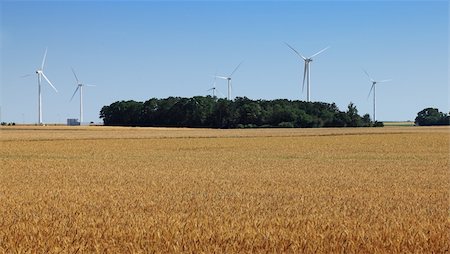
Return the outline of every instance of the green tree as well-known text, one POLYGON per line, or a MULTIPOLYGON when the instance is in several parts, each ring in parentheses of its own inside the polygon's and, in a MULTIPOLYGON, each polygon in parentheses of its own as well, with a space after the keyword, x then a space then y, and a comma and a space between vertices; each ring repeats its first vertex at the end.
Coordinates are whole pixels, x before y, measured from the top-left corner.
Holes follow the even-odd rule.
POLYGON ((143 103, 130 100, 128 101, 122 101, 114 103, 109 106, 105 106, 101 109, 100 114, 100 118, 103 118, 105 125, 114 125, 133 126, 140 125, 141 112, 143 108, 143 103))
MULTIPOLYGON (((354 104, 350 103, 346 112, 340 111, 334 103, 292 101, 284 99, 272 100, 252 100, 245 97, 238 97, 234 101, 207 96, 196 96, 191 98, 170 97, 163 99, 152 98, 144 102, 131 101, 117 101, 108 106, 101 107, 100 116, 106 125, 141 126, 167 126, 184 127, 243 128, 266 127, 323 127, 370 126, 368 116, 360 117, 354 104)), ((448 121, 448 117, 441 121, 448 121)))
POLYGON ((415 121, 416 125, 424 126, 439 125, 449 125, 449 116, 444 113, 440 112, 437 108, 426 108, 417 113, 417 118, 416 116, 415 121))
POLYGON ((362 121, 362 126, 366 127, 370 127, 372 125, 371 121, 370 116, 369 114, 365 114, 364 116, 363 114, 362 121))
POLYGON ((361 126, 362 120, 361 122, 361 118, 358 114, 358 111, 355 105, 351 102, 350 102, 348 106, 348 109, 346 113, 348 117, 348 121, 346 126, 352 127, 356 127, 361 126))

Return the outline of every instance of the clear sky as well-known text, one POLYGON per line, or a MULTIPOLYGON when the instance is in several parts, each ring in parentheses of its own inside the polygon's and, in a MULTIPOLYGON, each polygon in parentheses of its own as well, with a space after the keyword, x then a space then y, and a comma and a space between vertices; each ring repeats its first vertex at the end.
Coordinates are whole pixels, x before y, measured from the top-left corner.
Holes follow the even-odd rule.
MULTIPOLYGON (((244 59, 242 66, 233 76, 233 96, 246 96, 252 99, 306 99, 306 94, 301 91, 303 63, 283 42, 287 42, 307 57, 327 46, 332 47, 315 58, 311 65, 311 97, 312 101, 335 102, 342 111, 353 101, 361 114, 372 113, 372 100, 367 98, 371 83, 361 68, 366 69, 374 79, 392 79, 391 82, 380 84, 377 88, 377 119, 384 121, 399 120, 414 120, 416 113, 426 107, 436 107, 445 112, 449 112, 449 49, 449 1, 214 1, 46 1, 0 1, 1 35, 0 47, 1 65, 1 121, 21 123, 37 123, 37 75, 21 79, 24 74, 32 74, 40 64, 46 47, 48 51, 45 73, 60 92, 56 94, 47 84, 43 84, 43 123, 65 122, 67 118, 79 118, 79 96, 69 101, 76 86, 70 67, 74 68, 83 83, 97 86, 84 89, 85 121, 99 122, 99 112, 102 107, 118 100, 132 100, 143 101, 155 97, 207 95, 213 81, 212 74, 227 75, 244 59)), ((217 80, 219 92, 226 94, 226 81, 217 80)))

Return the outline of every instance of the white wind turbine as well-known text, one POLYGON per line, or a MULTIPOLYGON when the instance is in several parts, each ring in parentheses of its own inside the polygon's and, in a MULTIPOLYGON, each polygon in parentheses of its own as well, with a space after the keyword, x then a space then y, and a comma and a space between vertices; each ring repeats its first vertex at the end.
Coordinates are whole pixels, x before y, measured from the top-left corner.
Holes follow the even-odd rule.
POLYGON ((231 100, 231 93, 232 85, 231 78, 232 76, 237 70, 243 62, 244 61, 241 61, 229 76, 216 76, 218 75, 214 76, 221 79, 227 80, 228 90, 227 99, 230 100, 231 100))
POLYGON ((211 88, 206 91, 212 91, 212 96, 215 97, 216 97, 216 88, 217 90, 216 85, 216 78, 217 78, 215 74, 213 84, 212 88, 211 88))
POLYGON ((214 79, 214 80, 211 88, 205 91, 212 91, 212 96, 214 97, 218 96, 216 95, 217 93, 220 94, 222 96, 224 96, 223 93, 220 92, 218 88, 217 90, 216 83, 216 78, 217 78, 215 74, 214 79))
POLYGON ((305 79, 307 82, 307 102, 311 101, 310 100, 310 64, 313 60, 313 56, 314 57, 320 54, 329 48, 331 48, 329 46, 323 49, 318 52, 307 58, 300 54, 300 53, 287 43, 285 42, 286 45, 290 48, 299 56, 303 59, 305 63, 304 68, 303 83, 302 88, 302 92, 304 91, 305 79))
POLYGON ((369 98, 372 91, 373 91, 373 122, 377 121, 376 120, 376 84, 391 81, 391 79, 376 81, 370 77, 370 76, 366 70, 363 70, 368 77, 369 79, 372 83, 372 85, 368 95, 368 99, 369 98))
MULTIPOLYGON (((57 90, 46 76, 43 71, 45 63, 47 52, 47 48, 46 48, 42 62, 41 66, 34 72, 37 74, 38 84, 38 124, 42 125, 43 124, 42 119, 42 91, 41 86, 42 78, 44 78, 51 87, 57 92, 59 92, 57 90)), ((21 77, 26 77, 31 75, 33 74, 29 74, 27 75, 21 77)))
POLYGON ((80 126, 83 122, 83 87, 85 86, 89 86, 91 87, 95 85, 89 85, 83 84, 79 81, 75 72, 73 68, 72 67, 72 71, 76 80, 77 83, 77 87, 74 92, 70 100, 71 102, 74 97, 77 91, 79 90, 80 96, 80 126))

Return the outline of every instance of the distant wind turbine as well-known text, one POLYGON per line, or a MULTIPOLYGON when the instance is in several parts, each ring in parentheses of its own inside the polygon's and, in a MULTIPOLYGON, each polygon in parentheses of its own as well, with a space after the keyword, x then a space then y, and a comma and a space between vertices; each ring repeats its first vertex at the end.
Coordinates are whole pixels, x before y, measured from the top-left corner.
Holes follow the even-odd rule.
POLYGON ((79 81, 75 72, 73 68, 72 67, 72 71, 76 80, 77 84, 77 86, 70 100, 71 102, 77 92, 79 89, 80 99, 80 126, 83 122, 83 88, 84 86, 88 86, 92 87, 95 85, 89 85, 83 84, 79 81))
POLYGON ((375 80, 371 78, 367 71, 363 69, 363 70, 368 77, 369 79, 372 83, 372 85, 368 95, 368 99, 369 98, 372 91, 373 91, 373 122, 377 121, 376 120, 376 84, 391 81, 391 79, 376 81, 375 80))
MULTIPOLYGON (((45 72, 43 72, 46 59, 47 52, 47 48, 46 48, 42 62, 41 66, 34 72, 37 74, 38 86, 38 124, 41 125, 43 124, 42 117, 42 99, 41 86, 42 78, 44 78, 49 85, 56 91, 54 92, 58 92, 57 90, 44 73, 45 72)), ((33 74, 29 74, 27 75, 21 77, 24 77, 30 76, 33 74)))
POLYGON ((213 84, 212 88, 211 88, 206 91, 212 91, 212 96, 215 97, 216 97, 216 88, 217 90, 216 85, 216 78, 217 78, 215 74, 213 84))
POLYGON ((295 49, 287 43, 285 42, 286 45, 291 49, 300 57, 304 60, 305 63, 304 68, 303 83, 302 88, 302 92, 304 91, 305 81, 306 79, 307 85, 307 102, 311 101, 310 100, 310 64, 313 60, 313 56, 314 57, 320 54, 329 48, 331 48, 329 46, 323 49, 318 52, 307 58, 302 55, 295 49))
POLYGON ((238 69, 243 62, 242 60, 237 66, 231 73, 229 76, 216 76, 218 75, 214 76, 221 79, 227 80, 228 90, 227 100, 231 100, 231 93, 232 85, 231 78, 232 76, 238 69))

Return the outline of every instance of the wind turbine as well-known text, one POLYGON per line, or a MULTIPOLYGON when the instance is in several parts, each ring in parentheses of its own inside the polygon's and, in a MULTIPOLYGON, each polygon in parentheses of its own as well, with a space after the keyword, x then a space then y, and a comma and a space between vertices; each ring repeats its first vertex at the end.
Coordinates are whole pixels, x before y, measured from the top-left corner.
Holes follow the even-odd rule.
POLYGON ((368 77, 369 79, 372 83, 372 85, 368 95, 368 99, 369 98, 372 91, 373 91, 373 122, 377 121, 376 120, 376 84, 391 81, 391 79, 376 81, 375 80, 371 78, 367 71, 363 69, 363 70, 368 77))
POLYGON ((79 81, 75 72, 73 68, 72 67, 72 71, 76 80, 77 84, 77 88, 75 90, 70 100, 71 102, 74 97, 77 91, 79 90, 80 96, 80 126, 83 122, 83 87, 86 86, 95 86, 93 85, 87 85, 83 84, 79 81))
POLYGON ((215 93, 217 88, 216 87, 216 78, 217 78, 215 74, 213 84, 212 88, 211 88, 206 91, 212 91, 212 96, 215 97, 216 97, 216 94, 215 93))
MULTIPOLYGON (((42 101, 41 86, 42 78, 44 78, 49 85, 57 92, 59 92, 57 90, 50 81, 44 73, 44 71, 43 73, 46 58, 47 52, 47 48, 46 48, 42 62, 41 66, 34 72, 37 74, 38 86, 38 124, 41 125, 43 124, 42 119, 42 101)), ((21 77, 26 77, 31 75, 33 74, 29 74, 27 75, 21 77)))
POLYGON ((310 100, 310 64, 313 60, 313 56, 314 57, 320 54, 329 48, 331 47, 329 46, 321 50, 309 57, 306 57, 302 55, 295 49, 287 43, 285 42, 286 45, 291 49, 300 57, 304 60, 305 63, 304 68, 303 83, 302 88, 302 92, 304 91, 305 81, 306 79, 307 85, 307 102, 311 101, 310 100))
POLYGON ((227 99, 230 100, 231 100, 231 91, 232 85, 231 78, 232 76, 237 70, 243 62, 244 61, 241 61, 229 76, 217 76, 217 75, 214 77, 222 79, 227 80, 228 90, 227 99))

